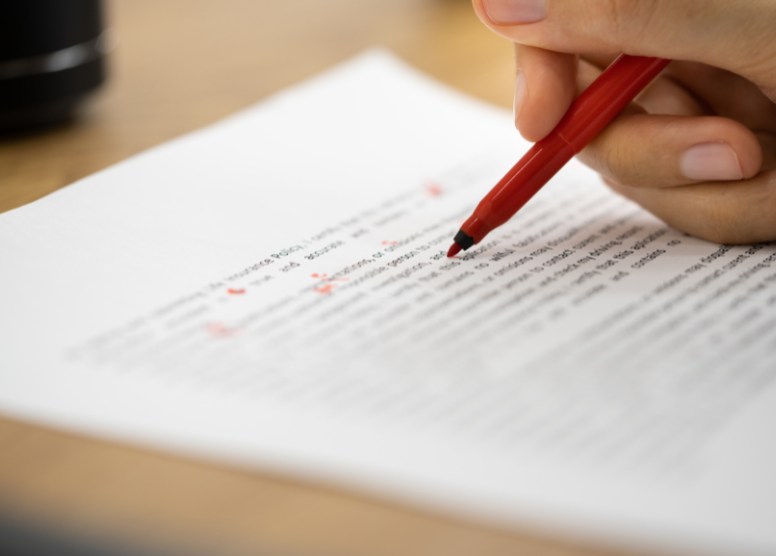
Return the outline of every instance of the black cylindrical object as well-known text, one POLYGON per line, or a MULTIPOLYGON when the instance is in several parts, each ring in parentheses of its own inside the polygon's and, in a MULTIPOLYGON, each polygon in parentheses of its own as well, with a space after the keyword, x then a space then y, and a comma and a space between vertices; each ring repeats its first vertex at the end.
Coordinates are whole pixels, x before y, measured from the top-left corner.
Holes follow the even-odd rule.
POLYGON ((51 123, 68 117, 83 98, 101 84, 105 79, 104 56, 106 48, 100 0, 0 0, 0 131, 51 123))

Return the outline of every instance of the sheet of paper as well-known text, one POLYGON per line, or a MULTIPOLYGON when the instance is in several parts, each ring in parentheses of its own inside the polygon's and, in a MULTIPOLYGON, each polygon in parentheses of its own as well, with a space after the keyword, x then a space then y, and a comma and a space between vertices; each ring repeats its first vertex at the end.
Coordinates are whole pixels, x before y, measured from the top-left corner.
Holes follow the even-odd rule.
POLYGON ((621 545, 715 554, 773 554, 776 545, 776 245, 719 246, 683 235, 605 189, 593 173, 573 162, 510 222, 473 249, 450 261, 444 255, 457 228, 484 194, 528 146, 517 138, 508 115, 442 87, 381 52, 370 52, 225 121, 140 155, 28 206, 0 216, 0 411, 28 420, 332 482, 477 518, 621 545))

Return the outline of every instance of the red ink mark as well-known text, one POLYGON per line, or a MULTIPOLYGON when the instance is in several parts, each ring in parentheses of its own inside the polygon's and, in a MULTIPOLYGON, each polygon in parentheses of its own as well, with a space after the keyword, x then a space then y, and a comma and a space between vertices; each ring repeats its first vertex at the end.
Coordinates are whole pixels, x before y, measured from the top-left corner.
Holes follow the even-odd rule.
POLYGON ((329 293, 334 289, 335 285, 331 284, 328 284, 314 288, 316 292, 323 294, 325 294, 329 293))
POLYGON ((214 322, 207 325, 207 330, 212 336, 220 338, 230 337, 237 333, 237 329, 231 328, 223 323, 218 322, 214 322))
POLYGON ((386 240, 382 242, 382 245, 394 245, 398 243, 397 241, 392 241, 386 240))
POLYGON ((328 278, 328 274, 320 274, 316 273, 311 275, 311 277, 315 278, 319 278, 320 280, 324 282, 339 281, 346 281, 350 279, 346 278, 328 278))
POLYGON ((431 196, 434 197, 441 195, 443 193, 443 189, 441 185, 432 182, 426 185, 426 193, 431 196))
POLYGON ((243 288, 241 289, 234 289, 230 288, 226 291, 230 294, 233 295, 240 295, 245 293, 246 291, 247 290, 243 288))

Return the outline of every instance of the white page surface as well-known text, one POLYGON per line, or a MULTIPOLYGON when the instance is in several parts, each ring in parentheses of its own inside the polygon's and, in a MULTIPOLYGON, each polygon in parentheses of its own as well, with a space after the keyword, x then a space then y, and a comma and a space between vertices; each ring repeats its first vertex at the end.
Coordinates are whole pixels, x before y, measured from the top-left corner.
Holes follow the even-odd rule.
POLYGON ((508 115, 441 87, 383 53, 373 51, 229 119, 147 152, 25 207, 0 215, 0 411, 29 420, 338 483, 508 525, 538 527, 604 542, 715 554, 776 554, 776 246, 719 246, 683 235, 605 189, 594 174, 574 161, 509 223, 454 260, 443 257, 453 235, 477 202, 529 146, 517 138, 508 115))

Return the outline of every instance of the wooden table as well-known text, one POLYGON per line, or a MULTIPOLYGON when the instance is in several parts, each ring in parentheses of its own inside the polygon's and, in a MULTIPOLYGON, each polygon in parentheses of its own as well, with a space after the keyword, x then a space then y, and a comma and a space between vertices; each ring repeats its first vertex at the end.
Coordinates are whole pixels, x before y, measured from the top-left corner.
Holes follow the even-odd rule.
MULTIPOLYGON (((108 5, 108 19, 121 41, 110 59, 110 81, 73 122, 39 134, 0 139, 0 212, 24 205, 133 154, 210 123, 328 67, 372 45, 385 45, 420 69, 468 93, 510 107, 513 75, 511 45, 488 32, 477 20, 467 0, 117 0, 108 5)), ((342 491, 265 474, 227 468, 89 439, 0 418, 0 511, 23 520, 89 536, 212 554, 416 555, 577 555, 603 552, 525 532, 506 531, 444 517, 342 491)))

